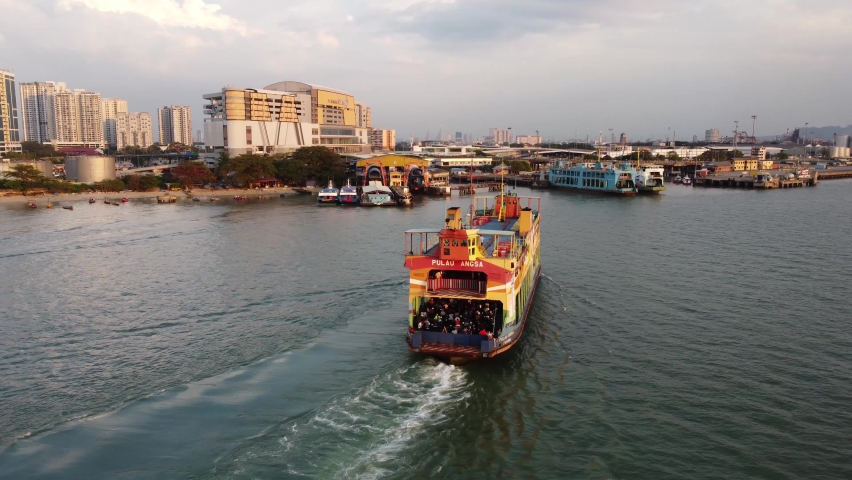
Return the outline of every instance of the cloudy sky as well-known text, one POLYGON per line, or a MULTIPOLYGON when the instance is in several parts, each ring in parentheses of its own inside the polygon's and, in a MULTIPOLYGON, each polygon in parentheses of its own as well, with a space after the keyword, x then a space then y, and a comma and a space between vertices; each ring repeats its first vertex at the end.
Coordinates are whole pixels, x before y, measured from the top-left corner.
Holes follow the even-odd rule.
POLYGON ((258 88, 282 80, 298 80, 347 90, 372 107, 374 128, 396 128, 398 140, 440 130, 486 135, 488 127, 511 127, 515 134, 540 132, 546 138, 565 139, 626 131, 631 139, 664 138, 672 129, 680 140, 713 128, 732 132, 735 119, 751 127, 750 115, 757 115, 757 135, 778 134, 809 121, 812 126, 851 124, 852 113, 852 2, 845 0, 139 0, 0 0, 3 27, 0 31, 0 67, 15 71, 19 82, 52 80, 129 101, 131 111, 152 111, 164 104, 190 104, 199 123, 203 96, 230 84, 258 88))

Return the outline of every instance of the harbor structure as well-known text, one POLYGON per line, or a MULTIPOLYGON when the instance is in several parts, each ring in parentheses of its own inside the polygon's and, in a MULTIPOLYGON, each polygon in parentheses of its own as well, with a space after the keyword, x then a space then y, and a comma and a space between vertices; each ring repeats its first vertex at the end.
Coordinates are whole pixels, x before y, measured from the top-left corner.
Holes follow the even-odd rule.
POLYGON ((104 141, 107 146, 115 148, 117 143, 116 120, 117 115, 128 112, 128 105, 126 100, 115 98, 105 98, 101 100, 102 108, 102 116, 104 124, 104 141))
POLYGON ((122 149, 128 146, 133 146, 143 148, 149 147, 154 144, 152 119, 149 113, 145 112, 133 113, 125 113, 116 114, 116 141, 115 148, 122 149))
POLYGON ((15 74, 9 71, 0 69, 0 156, 10 153, 21 153, 21 138, 19 124, 17 93, 15 78, 15 74))
POLYGON ((170 105, 158 109, 158 123, 159 143, 163 145, 168 145, 174 143, 189 145, 193 145, 191 107, 187 106, 170 105))
POLYGON ((258 89, 238 87, 225 87, 219 92, 202 95, 208 103, 204 107, 205 118, 204 129, 206 151, 205 158, 209 164, 217 161, 221 153, 236 155, 251 153, 285 153, 302 147, 320 145, 342 154, 359 154, 370 153, 371 110, 365 104, 356 101, 352 94, 337 89, 293 81, 283 81, 258 89))
POLYGON ((49 82, 20 83, 23 133, 23 140, 51 144, 56 148, 77 147, 104 148, 104 127, 101 94, 80 89, 69 90, 63 82, 49 82))

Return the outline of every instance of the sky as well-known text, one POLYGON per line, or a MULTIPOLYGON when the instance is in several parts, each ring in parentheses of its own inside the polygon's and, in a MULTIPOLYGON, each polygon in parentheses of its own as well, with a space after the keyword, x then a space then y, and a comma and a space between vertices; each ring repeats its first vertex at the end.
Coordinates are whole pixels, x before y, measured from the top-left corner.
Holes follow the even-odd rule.
POLYGON ((130 110, 155 113, 159 105, 193 105, 194 130, 201 129, 203 94, 216 92, 228 84, 257 89, 282 80, 296 80, 345 90, 372 107, 373 127, 397 129, 397 140, 458 131, 486 136, 489 127, 512 128, 513 134, 541 134, 544 139, 567 140, 626 132, 631 140, 672 137, 686 141, 712 127, 731 133, 737 119, 751 131, 751 115, 757 115, 755 131, 758 136, 780 134, 808 122, 811 126, 852 125, 852 2, 843 0, 277 0, 0 0, 0 68, 14 71, 19 82, 51 80, 129 101, 130 110))

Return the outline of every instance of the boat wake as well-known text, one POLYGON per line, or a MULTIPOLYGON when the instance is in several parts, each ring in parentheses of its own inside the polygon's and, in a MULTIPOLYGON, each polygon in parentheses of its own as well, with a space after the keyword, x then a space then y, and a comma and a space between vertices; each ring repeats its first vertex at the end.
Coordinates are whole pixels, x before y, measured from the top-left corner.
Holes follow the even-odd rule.
POLYGON ((413 466, 403 458, 417 457, 407 452, 418 444, 417 438, 425 433, 426 428, 442 423, 454 413, 454 405, 468 397, 466 371, 453 366, 426 360, 375 377, 368 386, 337 397, 321 407, 285 424, 239 449, 229 458, 223 459, 214 473, 215 477, 255 477, 259 471, 275 471, 289 475, 311 478, 337 478, 370 479, 400 475, 413 466))

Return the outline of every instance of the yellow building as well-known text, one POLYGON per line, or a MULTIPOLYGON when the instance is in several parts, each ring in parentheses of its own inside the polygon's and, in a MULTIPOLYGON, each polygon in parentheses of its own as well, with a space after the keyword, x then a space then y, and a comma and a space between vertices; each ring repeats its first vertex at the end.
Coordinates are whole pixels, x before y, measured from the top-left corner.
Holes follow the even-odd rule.
POLYGON ((743 159, 733 159, 732 162, 732 171, 742 171, 746 170, 746 161, 743 159))
POLYGON ((774 161, 770 160, 762 160, 758 163, 760 164, 760 169, 763 170, 770 170, 772 169, 774 165, 774 161))
POLYGON ((759 168, 760 161, 756 159, 747 159, 745 160, 746 166, 746 170, 751 171, 758 170, 759 168))

